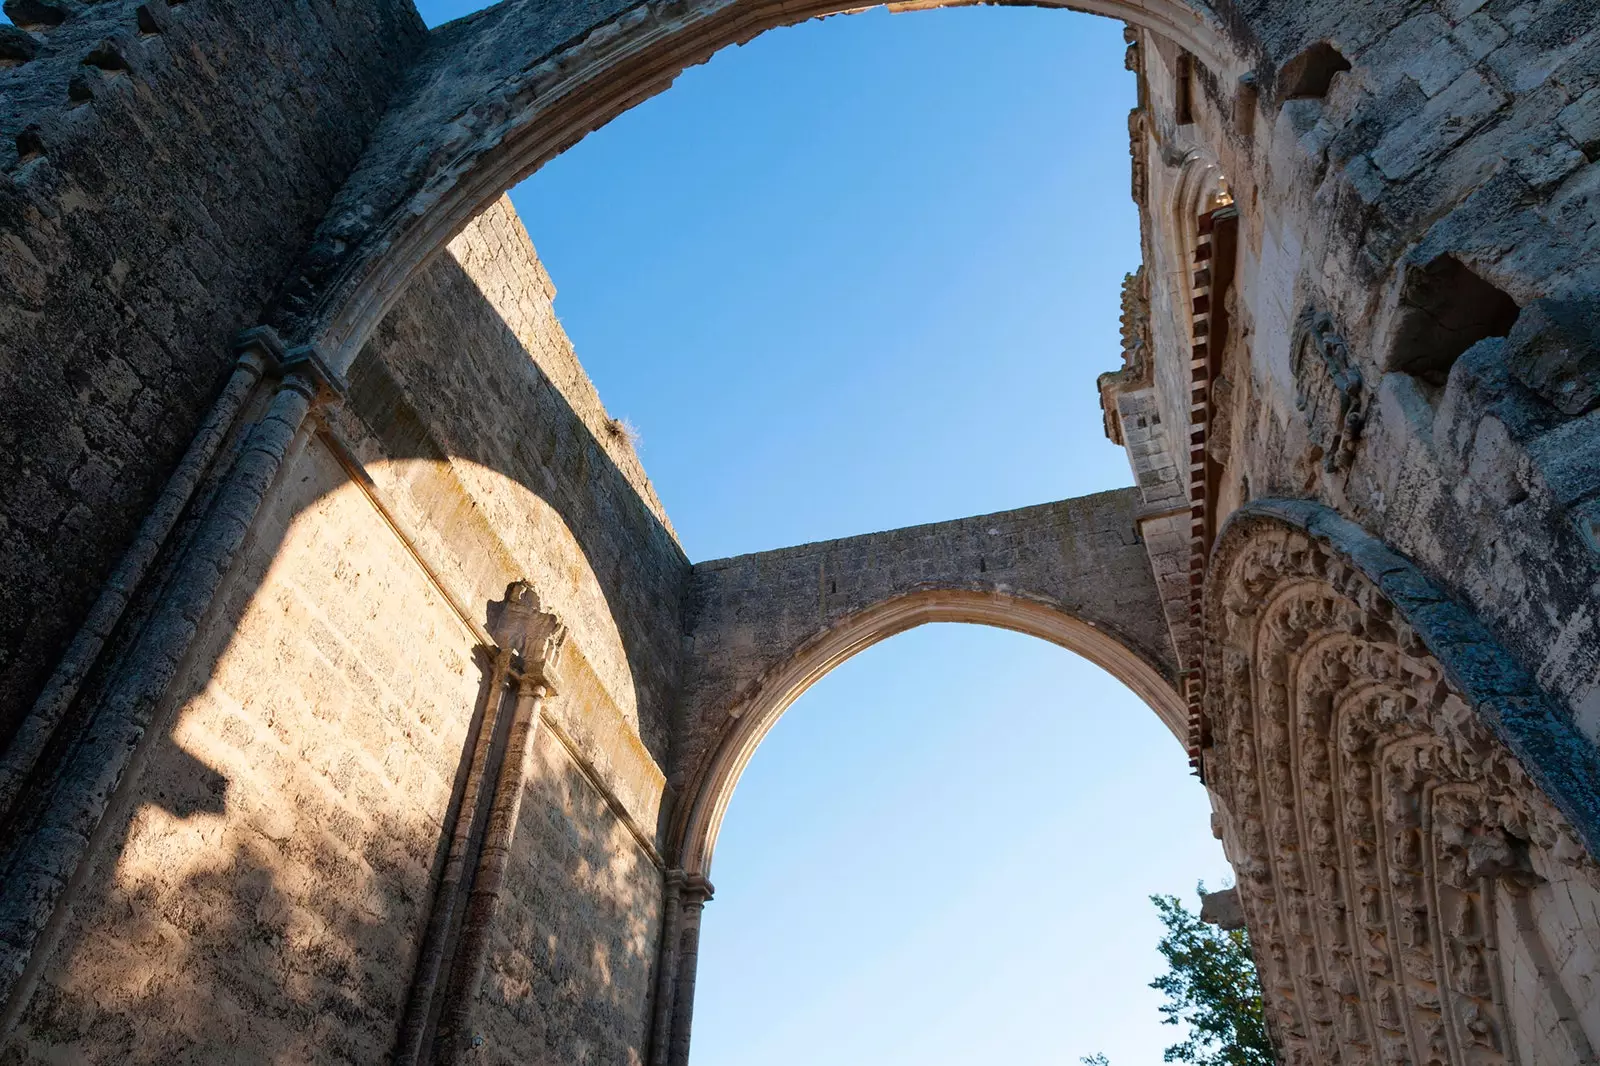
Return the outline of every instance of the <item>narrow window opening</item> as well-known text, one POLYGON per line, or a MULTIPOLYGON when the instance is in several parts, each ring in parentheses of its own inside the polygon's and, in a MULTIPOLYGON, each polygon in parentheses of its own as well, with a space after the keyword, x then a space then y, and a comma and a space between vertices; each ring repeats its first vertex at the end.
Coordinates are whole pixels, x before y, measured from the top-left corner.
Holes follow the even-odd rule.
POLYGON ((1318 42, 1305 50, 1285 64, 1279 74, 1278 83, 1282 99, 1322 99, 1328 94, 1335 75, 1351 69, 1351 64, 1337 49, 1327 42, 1318 42))
POLYGON ((1185 50, 1178 55, 1175 76, 1175 107, 1176 121, 1181 125, 1193 124, 1193 109, 1194 56, 1185 50))
POLYGON ((1409 268, 1401 292, 1401 313, 1387 368, 1411 374, 1431 385, 1442 386, 1451 366, 1462 353, 1482 339, 1507 336, 1521 309, 1508 295, 1473 272, 1453 256, 1443 255, 1422 266, 1409 268))

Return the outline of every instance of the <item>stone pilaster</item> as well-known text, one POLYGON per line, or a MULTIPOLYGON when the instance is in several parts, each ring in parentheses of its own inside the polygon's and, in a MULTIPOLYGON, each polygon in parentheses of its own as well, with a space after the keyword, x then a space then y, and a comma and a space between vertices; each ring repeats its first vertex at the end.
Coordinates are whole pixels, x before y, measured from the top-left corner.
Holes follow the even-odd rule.
POLYGON ((667 1062, 669 1066, 687 1066, 689 1058, 700 932, 704 904, 712 898, 714 888, 706 878, 697 873, 686 876, 680 897, 680 928, 676 958, 675 990, 667 1062))
POLYGON ((445 874, 436 893, 426 943, 419 960, 395 1061, 419 1062, 430 1045, 437 1061, 454 1062, 474 1048, 471 1021, 520 815, 521 800, 529 778, 543 701, 555 694, 555 668, 566 639, 567 629, 554 614, 542 611, 539 597, 527 582, 511 584, 490 629, 496 644, 483 721, 474 740, 466 792, 455 822, 445 874), (516 682, 516 698, 509 716, 502 711, 508 679, 516 682), (441 972, 449 975, 442 988, 437 982, 441 972), (436 1018, 436 1030, 430 1039, 429 1027, 436 1018))
POLYGON ((665 871, 663 889, 663 915, 664 927, 657 961, 655 998, 653 1006, 650 1066, 667 1066, 677 971, 677 953, 682 929, 682 891, 686 877, 683 870, 675 868, 665 871))

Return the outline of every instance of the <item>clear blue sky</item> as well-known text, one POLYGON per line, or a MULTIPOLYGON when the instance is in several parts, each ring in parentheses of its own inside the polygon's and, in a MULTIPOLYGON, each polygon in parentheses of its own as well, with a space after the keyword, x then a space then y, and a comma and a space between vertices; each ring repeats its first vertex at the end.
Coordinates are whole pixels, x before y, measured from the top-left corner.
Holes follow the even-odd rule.
MULTIPOLYGON (((641 429, 643 459, 694 560, 1040 502, 1129 484, 1125 456, 1103 438, 1094 375, 1119 365, 1118 285, 1138 261, 1137 219, 1129 197, 1126 113, 1135 100, 1118 23, 1059 11, 971 9, 894 16, 879 11, 776 32, 724 53, 568 152, 516 190, 513 198, 559 289, 557 310, 610 411, 641 429)), ((712 873, 718 891, 706 914, 695 1028, 694 1066, 1057 1066, 1103 1050, 1116 1066, 1155 1064, 1176 1033, 1157 1018, 1158 924, 1145 896, 1225 878, 1202 790, 1188 775, 1180 746, 1128 691, 1072 654, 1012 633, 943 625, 901 635, 847 663, 800 700, 758 753, 731 806, 712 873)), ((423 8, 433 23, 469 9, 439 2, 423 8)))

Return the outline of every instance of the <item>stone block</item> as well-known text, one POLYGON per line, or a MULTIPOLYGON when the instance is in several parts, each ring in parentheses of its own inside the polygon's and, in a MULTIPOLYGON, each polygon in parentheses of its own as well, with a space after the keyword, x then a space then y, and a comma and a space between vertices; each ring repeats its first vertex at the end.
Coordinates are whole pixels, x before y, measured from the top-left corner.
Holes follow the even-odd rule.
POLYGON ((1225 930, 1237 930, 1245 927, 1245 919, 1243 907, 1237 888, 1230 888, 1214 892, 1202 893, 1200 915, 1201 920, 1225 930))
POLYGON ((1600 87, 1589 91, 1568 105, 1558 116, 1558 122, 1561 127, 1586 154, 1592 157, 1600 153, 1600 87))
POLYGON ((1507 31, 1486 13, 1478 12, 1458 24, 1451 32, 1456 42, 1474 62, 1480 60, 1505 42, 1508 37, 1507 31))
POLYGON ((1409 176, 1465 139, 1493 117, 1507 102, 1505 95, 1475 70, 1470 70, 1427 102, 1419 112, 1390 129, 1380 140, 1372 155, 1373 161, 1388 179, 1397 180, 1409 176))
POLYGON ((1600 403, 1600 310, 1590 301, 1540 299, 1524 308, 1506 340, 1506 360, 1513 377, 1562 413, 1571 416, 1584 414, 1600 403))
POLYGON ((1471 65, 1471 58, 1465 54, 1446 36, 1441 36, 1405 63, 1402 69, 1417 82, 1426 96, 1433 97, 1461 77, 1471 65))
POLYGON ((1537 469, 1558 503, 1565 507, 1600 492, 1600 410, 1566 423, 1540 436, 1529 444, 1529 453, 1537 469))

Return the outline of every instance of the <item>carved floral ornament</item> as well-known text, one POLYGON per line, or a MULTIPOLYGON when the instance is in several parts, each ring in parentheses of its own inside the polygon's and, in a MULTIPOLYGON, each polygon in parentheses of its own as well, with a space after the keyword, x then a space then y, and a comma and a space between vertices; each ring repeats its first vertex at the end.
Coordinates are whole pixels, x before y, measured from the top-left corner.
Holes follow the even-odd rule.
MULTIPOLYGON (((1395 577, 1432 596, 1424 578, 1352 526, 1316 505, 1263 503, 1248 508, 1223 531, 1205 604, 1212 746, 1204 754, 1259 962, 1269 1022, 1290 1065, 1594 1063, 1589 1034, 1600 1028, 1600 996, 1588 990, 1600 946, 1600 872, 1573 821, 1593 840, 1588 820, 1566 818, 1532 777, 1550 787, 1593 767, 1538 765, 1519 759, 1495 732, 1536 753, 1563 731, 1560 720, 1486 725, 1484 702, 1472 703, 1435 653, 1439 626, 1420 622, 1428 640, 1364 572, 1377 556, 1386 588, 1395 577)), ((1593 747, 1569 734, 1571 759, 1593 761, 1593 747)), ((1563 808, 1582 811, 1591 798, 1562 787, 1563 808)), ((1436 597, 1441 614, 1461 610, 1436 597)))

